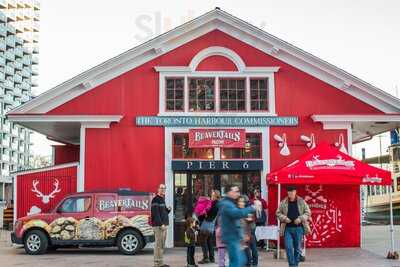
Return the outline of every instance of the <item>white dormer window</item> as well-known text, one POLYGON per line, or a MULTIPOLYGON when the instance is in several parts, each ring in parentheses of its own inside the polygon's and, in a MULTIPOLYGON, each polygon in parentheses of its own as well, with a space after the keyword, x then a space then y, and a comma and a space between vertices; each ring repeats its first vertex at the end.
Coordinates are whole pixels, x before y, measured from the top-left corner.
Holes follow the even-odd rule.
POLYGON ((159 66, 154 68, 159 72, 160 78, 160 96, 159 103, 160 107, 158 115, 194 115, 199 116, 203 115, 208 116, 237 114, 246 115, 268 115, 272 116, 276 115, 275 110, 275 98, 274 73, 278 71, 280 67, 246 67, 243 61, 234 51, 221 47, 210 47, 199 52, 192 60, 189 66, 159 66), (211 56, 223 56, 232 61, 235 65, 237 70, 233 71, 202 71, 196 70, 198 65, 205 59, 211 56))

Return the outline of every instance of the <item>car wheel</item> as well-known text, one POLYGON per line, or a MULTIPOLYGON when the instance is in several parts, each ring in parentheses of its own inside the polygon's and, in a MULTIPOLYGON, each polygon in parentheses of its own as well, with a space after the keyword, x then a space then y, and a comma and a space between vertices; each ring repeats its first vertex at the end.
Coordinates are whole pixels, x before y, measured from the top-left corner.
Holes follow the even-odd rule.
POLYGON ((37 255, 42 254, 46 252, 48 247, 48 239, 46 235, 40 230, 30 230, 26 235, 24 241, 24 247, 27 254, 33 255, 37 255))
POLYGON ((141 236, 137 231, 129 229, 130 230, 125 230, 121 232, 118 236, 117 241, 117 245, 120 252, 126 255, 133 255, 135 254, 143 248, 143 240, 141 236))

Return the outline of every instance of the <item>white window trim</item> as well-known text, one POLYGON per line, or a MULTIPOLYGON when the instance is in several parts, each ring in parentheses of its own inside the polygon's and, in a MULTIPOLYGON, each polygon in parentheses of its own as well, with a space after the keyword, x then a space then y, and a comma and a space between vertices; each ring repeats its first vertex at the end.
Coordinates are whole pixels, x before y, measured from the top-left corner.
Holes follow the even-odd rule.
POLYGON ((192 59, 188 66, 155 66, 154 68, 159 74, 159 111, 158 116, 210 116, 230 115, 251 116, 277 116, 275 106, 275 86, 274 73, 278 71, 280 67, 275 66, 271 67, 247 67, 242 59, 237 53, 230 49, 218 46, 213 46, 204 49, 197 53, 192 59), (214 104, 215 111, 211 112, 204 111, 196 112, 190 112, 188 105, 188 79, 191 77, 206 77, 215 79, 215 106, 214 104), (219 100, 219 78, 244 78, 246 87, 246 104, 245 111, 221 111, 219 100), (170 77, 180 77, 184 78, 184 112, 166 110, 166 95, 165 80, 170 77), (250 85, 249 78, 268 78, 268 111, 251 111, 250 100, 250 85), (237 68, 237 71, 196 71, 197 66, 205 59, 216 55, 225 57, 233 62, 237 68))
POLYGON ((257 71, 233 72, 228 72, 192 71, 185 72, 173 71, 160 71, 159 76, 159 111, 158 116, 186 116, 190 115, 195 116, 219 116, 223 115, 258 116, 277 116, 275 105, 275 85, 274 74, 277 70, 274 69, 269 72, 257 71), (215 78, 215 111, 211 112, 204 112, 200 111, 194 112, 189 111, 189 103, 188 92, 189 94, 188 82, 191 77, 215 78), (219 78, 243 78, 247 81, 245 83, 246 89, 246 107, 245 111, 220 111, 219 94, 219 78), (176 111, 166 111, 166 87, 165 89, 166 78, 179 77, 184 78, 184 112, 176 111), (251 111, 250 102, 250 78, 268 78, 268 102, 269 111, 251 111))
MULTIPOLYGON (((165 184, 167 188, 166 193, 165 199, 167 206, 173 207, 170 214, 174 214, 173 206, 174 194, 174 179, 172 167, 172 149, 173 139, 172 137, 174 133, 188 133, 190 129, 200 129, 204 127, 165 127, 164 134, 165 141, 164 150, 164 162, 165 166, 164 173, 165 184)), ((245 129, 246 133, 260 133, 262 136, 262 145, 261 149, 263 165, 263 169, 260 171, 261 187, 261 191, 263 198, 266 198, 268 194, 268 190, 266 182, 266 176, 270 171, 270 127, 240 127, 237 129, 245 129)), ((169 216, 170 223, 167 229, 168 235, 167 233, 166 248, 173 248, 174 241, 173 216, 169 216)), ((233 127, 218 127, 224 129, 228 129, 233 127)), ((258 158, 253 160, 259 160, 258 158)))

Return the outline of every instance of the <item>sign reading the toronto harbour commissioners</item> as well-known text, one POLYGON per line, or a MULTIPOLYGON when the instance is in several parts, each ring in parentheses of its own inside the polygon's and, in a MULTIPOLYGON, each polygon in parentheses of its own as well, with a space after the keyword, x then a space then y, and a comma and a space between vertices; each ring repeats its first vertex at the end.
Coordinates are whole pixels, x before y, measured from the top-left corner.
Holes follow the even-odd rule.
POLYGON ((209 116, 207 117, 203 116, 138 116, 136 119, 136 126, 155 126, 178 127, 239 127, 254 126, 252 127, 261 126, 298 126, 298 117, 289 116, 285 117, 263 116, 209 116))

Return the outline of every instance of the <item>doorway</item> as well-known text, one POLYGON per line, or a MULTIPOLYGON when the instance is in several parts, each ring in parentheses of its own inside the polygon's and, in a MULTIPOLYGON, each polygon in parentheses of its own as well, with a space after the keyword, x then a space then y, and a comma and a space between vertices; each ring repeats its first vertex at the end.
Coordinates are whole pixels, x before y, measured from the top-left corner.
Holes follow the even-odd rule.
POLYGON ((238 186, 240 189, 242 194, 248 194, 261 186, 260 171, 247 171, 209 172, 204 171, 200 172, 175 172, 174 177, 174 246, 184 246, 185 219, 191 216, 197 199, 201 196, 211 196, 211 191, 215 189, 220 191, 222 195, 225 195, 224 189, 226 185, 230 184, 238 186))

